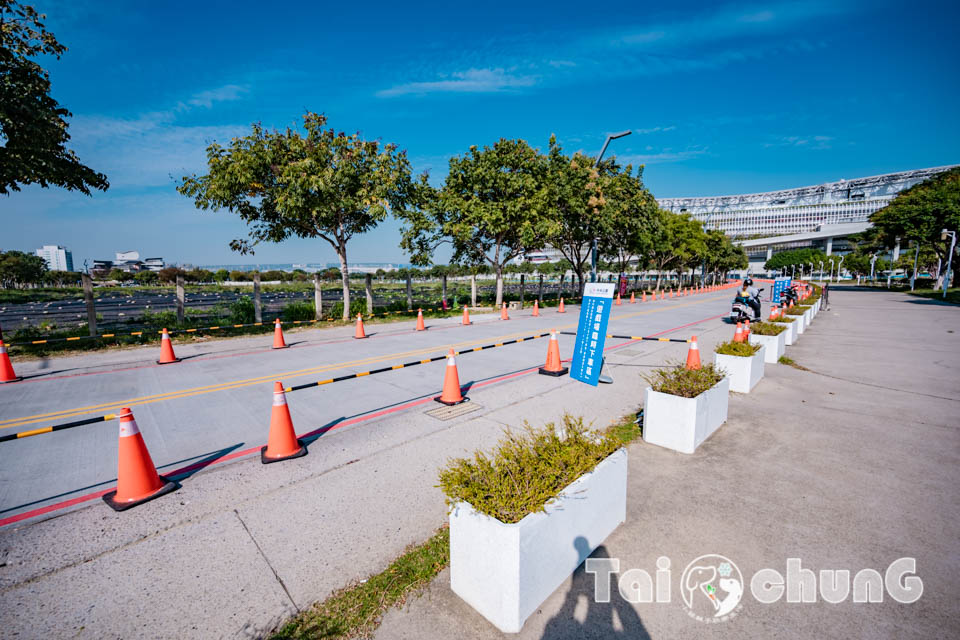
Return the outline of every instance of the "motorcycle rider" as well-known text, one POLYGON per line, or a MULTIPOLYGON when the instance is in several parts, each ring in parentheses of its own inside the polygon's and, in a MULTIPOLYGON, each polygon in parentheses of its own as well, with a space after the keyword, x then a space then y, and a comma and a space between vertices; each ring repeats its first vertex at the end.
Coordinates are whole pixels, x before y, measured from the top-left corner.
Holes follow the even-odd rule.
POLYGON ((741 297, 746 299, 747 302, 754 311, 754 317, 760 319, 762 314, 761 305, 759 298, 760 291, 755 287, 752 279, 747 276, 742 285, 742 290, 740 293, 741 297))

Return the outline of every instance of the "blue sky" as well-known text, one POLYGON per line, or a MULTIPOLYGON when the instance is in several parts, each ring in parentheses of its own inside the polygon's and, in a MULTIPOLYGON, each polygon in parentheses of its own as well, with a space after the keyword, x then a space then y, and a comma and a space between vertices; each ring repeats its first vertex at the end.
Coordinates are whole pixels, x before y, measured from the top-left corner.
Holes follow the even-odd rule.
MULTIPOLYGON (((334 262, 333 250, 323 240, 291 240, 279 245, 260 245, 254 258, 231 253, 228 241, 245 233, 243 224, 228 213, 200 212, 174 189, 181 175, 203 171, 206 144, 248 132, 251 121, 278 128, 297 124, 305 108, 326 113, 333 127, 400 144, 418 170, 429 169, 436 182, 445 177, 448 157, 504 137, 519 137, 542 149, 553 132, 568 151, 597 152, 608 132, 631 129, 634 133, 609 147, 621 161, 645 164, 645 182, 657 198, 754 192, 959 162, 960 41, 954 33, 960 12, 956 3, 832 2, 736 3, 549 2, 413 3, 57 1, 26 0, 48 15, 47 25, 70 50, 61 61, 48 60, 55 98, 72 111, 72 146, 86 164, 109 175, 111 190, 89 197, 56 189, 29 188, 0 201, 3 221, 0 248, 30 250, 45 244, 64 244, 73 250, 76 264, 129 249, 179 263, 334 262)), ((389 221, 349 246, 352 261, 403 261, 395 222, 389 221)))

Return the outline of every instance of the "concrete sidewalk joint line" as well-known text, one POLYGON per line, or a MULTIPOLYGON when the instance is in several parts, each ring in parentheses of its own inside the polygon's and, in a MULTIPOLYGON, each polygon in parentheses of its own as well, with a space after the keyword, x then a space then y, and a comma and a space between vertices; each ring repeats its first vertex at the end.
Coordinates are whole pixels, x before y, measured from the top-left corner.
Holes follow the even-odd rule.
POLYGON ((233 511, 244 530, 247 534, 260 555, 271 571, 274 577, 281 587, 295 610, 299 613, 300 609, 290 593, 286 585, 272 564, 263 551, 260 545, 252 534, 244 521, 240 515, 237 509, 233 509, 233 511))

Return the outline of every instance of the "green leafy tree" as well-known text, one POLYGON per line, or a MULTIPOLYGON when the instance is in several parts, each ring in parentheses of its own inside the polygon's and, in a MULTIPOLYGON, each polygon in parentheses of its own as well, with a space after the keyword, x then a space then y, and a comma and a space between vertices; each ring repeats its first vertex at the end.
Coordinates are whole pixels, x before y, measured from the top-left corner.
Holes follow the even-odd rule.
POLYGON ((594 165, 594 160, 578 152, 572 158, 565 155, 555 136, 550 137, 547 159, 547 173, 550 214, 557 222, 549 239, 550 244, 559 251, 570 265, 578 280, 578 290, 582 293, 585 280, 585 272, 591 256, 593 240, 604 233, 604 208, 605 200, 601 188, 600 172, 594 165))
POLYGON ((664 209, 659 209, 659 223, 656 227, 651 239, 650 260, 653 267, 658 271, 656 289, 660 289, 663 272, 678 271, 706 252, 705 237, 701 223, 687 214, 676 214, 664 209))
POLYGON ((716 282, 717 278, 730 271, 749 268, 749 261, 746 252, 740 245, 735 244, 722 231, 716 230, 705 231, 704 240, 705 244, 704 263, 708 272, 712 275, 712 282, 716 282))
POLYGON ((503 269, 515 258, 531 251, 542 249, 556 224, 549 208, 545 163, 542 157, 524 141, 501 139, 491 147, 480 148, 473 146, 465 155, 451 158, 448 176, 442 188, 421 198, 419 207, 407 209, 401 215, 404 225, 401 247, 408 252, 414 264, 429 265, 433 250, 442 243, 450 243, 453 248, 452 262, 465 265, 489 264, 496 273, 496 305, 503 304, 503 269))
POLYGON ((65 147, 70 138, 66 119, 72 117, 71 113, 50 96, 49 73, 31 58, 43 55, 54 55, 58 60, 67 49, 40 22, 47 17, 37 12, 33 7, 22 5, 14 0, 0 0, 0 137, 3 141, 0 151, 0 195, 20 190, 20 185, 39 184, 45 188, 53 185, 90 194, 90 189, 106 190, 109 185, 106 177, 81 163, 74 152, 65 147))
MULTIPOLYGON (((960 232, 960 166, 936 175, 899 193, 887 206, 871 215, 870 219, 876 231, 890 247, 898 239, 902 242, 909 240, 931 248, 946 266, 950 245, 950 238, 942 239, 940 234, 943 229, 960 232)), ((953 268, 953 286, 960 284, 959 269, 953 268)), ((938 277, 938 286, 942 285, 942 272, 938 277)))
POLYGON ((261 242, 281 242, 289 237, 320 238, 331 244, 339 259, 343 292, 343 320, 350 317, 350 297, 347 249, 350 239, 374 228, 392 211, 396 214, 406 208, 416 194, 406 154, 394 145, 362 140, 358 134, 347 134, 324 128, 327 120, 324 115, 309 112, 304 115, 305 135, 296 130, 268 131, 255 123, 249 136, 234 138, 227 148, 215 143, 207 148, 208 175, 185 177, 177 191, 192 198, 199 209, 226 209, 238 215, 249 225, 249 238, 232 240, 231 248, 243 254, 252 253, 255 245, 261 242))
POLYGON ((607 166, 609 173, 604 175, 604 200, 600 241, 601 253, 610 260, 612 269, 619 273, 627 273, 631 262, 645 261, 653 246, 653 238, 661 222, 656 201, 642 183, 642 165, 635 176, 631 175, 632 167, 628 164, 622 171, 612 162, 607 166))
POLYGON ((218 269, 214 274, 214 278, 218 283, 222 283, 230 278, 230 272, 225 269, 218 269))
POLYGON ((47 270, 47 265, 45 260, 39 256, 17 251, 0 252, 0 283, 5 288, 18 288, 28 284, 37 284, 42 282, 47 270))
POLYGON ((766 261, 764 268, 770 271, 778 271, 783 268, 795 267, 798 269, 802 266, 806 269, 812 263, 816 267, 820 261, 828 262, 829 258, 825 253, 817 249, 809 248, 801 248, 797 249, 784 251, 773 255, 770 260, 766 261))
POLYGON ((158 278, 160 282, 170 284, 176 283, 177 277, 185 275, 184 270, 176 267, 166 267, 158 272, 158 278))
POLYGON ((134 278, 136 282, 141 285, 145 285, 154 284, 158 282, 159 278, 157 273, 152 271, 141 271, 134 275, 134 278))

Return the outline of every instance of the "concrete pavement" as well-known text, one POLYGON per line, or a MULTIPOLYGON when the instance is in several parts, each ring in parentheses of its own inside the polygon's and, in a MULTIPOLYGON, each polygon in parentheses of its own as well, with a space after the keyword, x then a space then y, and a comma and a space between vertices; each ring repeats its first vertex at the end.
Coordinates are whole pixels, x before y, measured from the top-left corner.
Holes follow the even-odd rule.
MULTIPOLYGON (((954 595, 960 587, 960 500, 956 488, 960 480, 960 309, 954 306, 931 305, 902 294, 839 290, 831 293, 831 310, 822 313, 787 355, 811 369, 808 373, 780 365, 767 365, 766 376, 750 395, 730 394, 730 419, 691 457, 638 442, 630 447, 627 520, 593 556, 619 558, 621 574, 636 567, 654 575, 660 555, 672 560, 672 602, 631 605, 618 596, 615 582, 611 604, 594 603, 594 577, 581 569, 554 593, 528 621, 517 638, 777 638, 954 638, 960 636, 960 608, 954 595), (748 581, 757 570, 770 567, 786 575, 786 558, 797 558, 821 580, 819 570, 872 568, 882 573, 899 557, 913 557, 924 586, 922 598, 913 604, 900 604, 885 594, 883 603, 827 603, 817 594, 817 602, 761 604, 745 593, 741 612, 730 621, 711 625, 691 618, 682 607, 679 579, 686 564, 705 553, 720 553, 734 561, 748 581)), ((504 637, 449 590, 449 571, 443 572, 422 597, 386 615, 378 639, 493 638, 504 637)))

